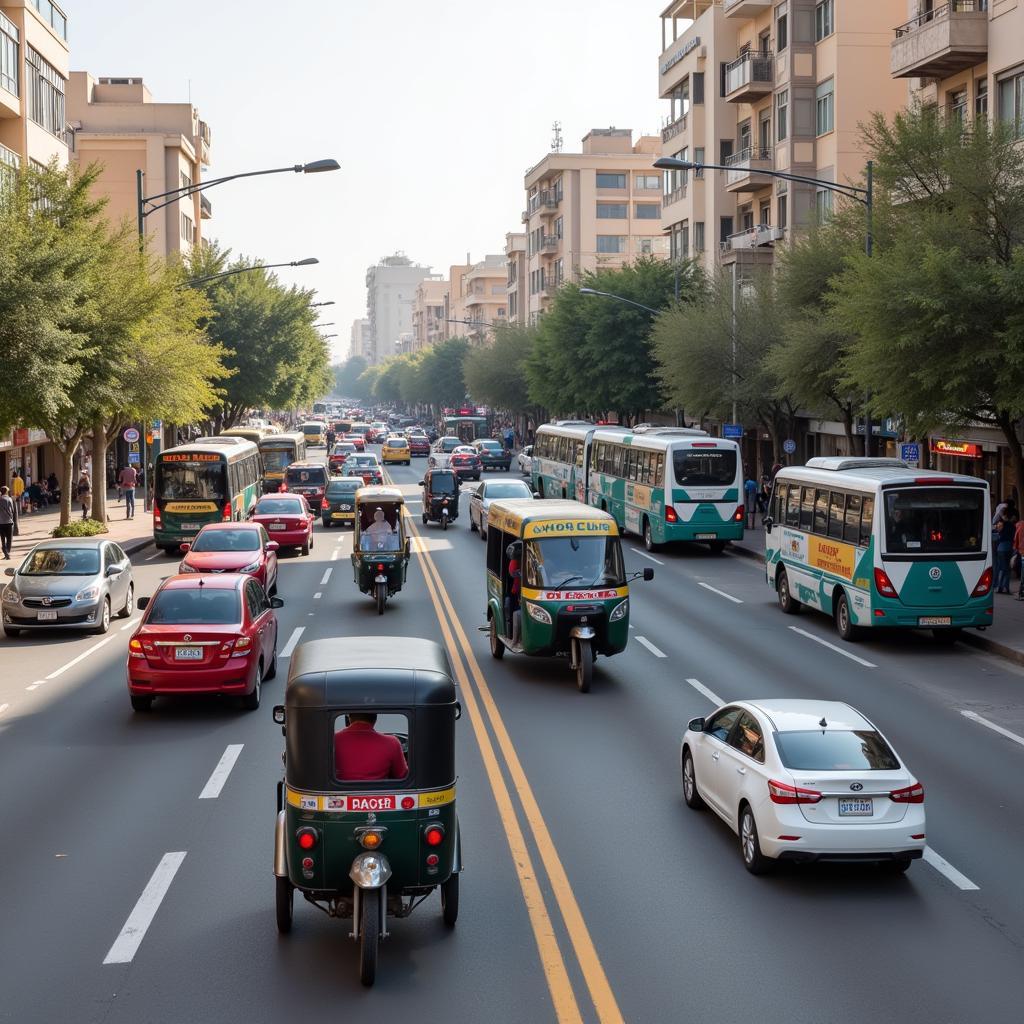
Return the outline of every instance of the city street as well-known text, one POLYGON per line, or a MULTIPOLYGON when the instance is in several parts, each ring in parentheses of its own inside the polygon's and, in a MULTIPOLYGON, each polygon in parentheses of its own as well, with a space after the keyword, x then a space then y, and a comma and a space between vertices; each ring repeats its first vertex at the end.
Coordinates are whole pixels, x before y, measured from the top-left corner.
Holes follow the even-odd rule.
MULTIPOLYGON (((843 644, 822 615, 782 616, 755 560, 694 548, 645 552, 632 536, 623 542, 628 569, 655 568, 656 579, 631 587, 631 644, 621 657, 597 661, 592 694, 578 694, 566 661, 490 657, 485 633, 484 547, 469 527, 467 493, 454 527, 421 526, 418 482, 425 459, 387 472, 406 494, 414 539, 408 584, 381 616, 351 581, 351 530, 316 527, 313 555, 280 559, 280 675, 265 685, 259 711, 243 712, 232 702, 158 700, 152 714, 132 714, 125 685, 126 642, 138 614, 100 638, 74 634, 2 640, 0 773, 8 780, 0 889, 0 1022, 67 1024, 295 1019, 299 1014, 470 1022, 616 1021, 957 1022, 1018 1019, 1024 992, 1024 890, 1018 875, 1024 827, 1015 811, 1024 756, 1024 668, 964 645, 941 649, 926 635, 881 635, 857 645, 843 644), (465 712, 458 728, 458 801, 465 865, 458 927, 445 929, 436 893, 407 920, 393 921, 373 990, 361 988, 347 925, 296 899, 294 932, 276 933, 272 868, 275 785, 281 773, 282 738, 270 708, 283 700, 288 655, 306 639, 348 635, 420 635, 447 645, 465 712), (868 866, 785 867, 758 879, 744 871, 737 840, 715 815, 687 810, 681 794, 679 744, 687 721, 729 698, 802 697, 848 701, 877 723, 925 786, 929 851, 902 877, 868 866)), ((149 547, 134 557, 137 595, 148 595, 177 562, 149 547)))

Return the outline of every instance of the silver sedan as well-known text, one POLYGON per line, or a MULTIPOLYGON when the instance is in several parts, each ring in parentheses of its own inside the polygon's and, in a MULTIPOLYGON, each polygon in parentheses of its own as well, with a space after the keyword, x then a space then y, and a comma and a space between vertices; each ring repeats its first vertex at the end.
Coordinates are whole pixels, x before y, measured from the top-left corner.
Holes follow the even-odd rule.
POLYGON ((486 540, 487 532, 487 513, 491 501, 499 499, 533 499, 533 493, 524 481, 513 479, 491 479, 481 483, 471 493, 469 512, 471 531, 479 531, 482 540, 486 540))
POLYGON ((34 547, 17 569, 7 569, 6 573, 11 579, 4 591, 2 600, 4 633, 8 636, 18 636, 22 630, 62 628, 85 630, 99 634, 107 633, 113 614, 128 618, 133 608, 134 586, 132 567, 129 557, 115 542, 102 538, 65 538, 44 541, 34 547))

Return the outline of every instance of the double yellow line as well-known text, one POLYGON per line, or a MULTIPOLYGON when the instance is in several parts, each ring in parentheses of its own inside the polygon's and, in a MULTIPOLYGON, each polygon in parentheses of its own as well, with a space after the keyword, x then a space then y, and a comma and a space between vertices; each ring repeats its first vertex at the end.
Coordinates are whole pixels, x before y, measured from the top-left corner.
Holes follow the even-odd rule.
POLYGON ((412 517, 406 509, 407 525, 417 544, 427 586, 489 780, 510 849, 556 1015, 560 1024, 582 1024, 582 1017, 563 953, 558 941, 509 786, 505 781, 499 751, 520 801, 527 826, 532 835, 600 1024, 623 1024, 623 1018, 546 823, 485 678, 433 560, 412 517), (488 732, 486 722, 494 733, 497 749, 488 732))

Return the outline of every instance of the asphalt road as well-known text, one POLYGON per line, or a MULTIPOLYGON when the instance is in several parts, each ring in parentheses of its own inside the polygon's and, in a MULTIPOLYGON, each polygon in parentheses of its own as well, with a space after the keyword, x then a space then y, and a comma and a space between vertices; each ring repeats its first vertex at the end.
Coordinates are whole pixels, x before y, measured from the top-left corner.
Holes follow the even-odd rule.
MULTIPOLYGON (((407 585, 381 618, 351 582, 351 532, 317 526, 314 553, 281 561, 280 649, 293 637, 412 634, 448 642, 466 713, 459 725, 459 808, 465 858, 460 921, 453 933, 443 928, 437 896, 391 928, 373 990, 361 988, 346 925, 297 900, 293 934, 277 936, 273 910, 272 837, 282 738, 269 713, 283 693, 285 673, 265 685, 261 709, 246 713, 228 702, 158 701, 152 716, 131 713, 124 682, 127 624, 116 620, 107 638, 58 636, 0 641, 0 774, 6 781, 0 848, 0 1022, 55 1024, 367 1019, 478 1022, 857 1022, 870 1019, 937 1024, 1020 1019, 1024 999, 1024 887, 1019 878, 1024 840, 1019 783, 1024 767, 1024 669, 967 648, 937 649, 927 636, 880 636, 853 646, 842 644, 822 616, 784 617, 753 562, 694 549, 654 553, 656 580, 632 587, 632 641, 626 654, 598 662, 592 694, 577 694, 566 661, 490 657, 485 634, 483 546, 468 527, 468 494, 452 529, 420 525, 416 465, 388 470, 410 499, 416 550, 407 585), (736 838, 717 818, 685 809, 679 783, 679 742, 684 723, 713 706, 709 696, 846 699, 878 722, 925 785, 930 857, 897 878, 869 866, 789 867, 757 879, 743 871, 736 838), (103 963, 159 865, 179 864, 129 964, 103 963), (198 798, 228 748, 242 747, 216 798, 198 798)), ((149 594, 175 562, 151 550, 135 557, 137 594, 149 594)), ((654 564, 630 537, 624 546, 631 569, 654 564)))

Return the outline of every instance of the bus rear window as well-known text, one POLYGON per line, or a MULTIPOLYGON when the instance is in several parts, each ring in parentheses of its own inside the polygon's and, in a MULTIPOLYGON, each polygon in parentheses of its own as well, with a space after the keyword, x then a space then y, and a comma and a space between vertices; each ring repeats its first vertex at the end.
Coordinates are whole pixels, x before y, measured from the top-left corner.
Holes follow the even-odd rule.
POLYGON ((673 451, 673 462, 676 482, 679 487, 725 487, 735 483, 737 462, 735 450, 726 449, 682 449, 678 448, 673 451))
POLYGON ((916 487, 898 490, 885 490, 884 495, 886 550, 891 554, 977 553, 982 550, 984 526, 984 491, 978 487, 916 487))

